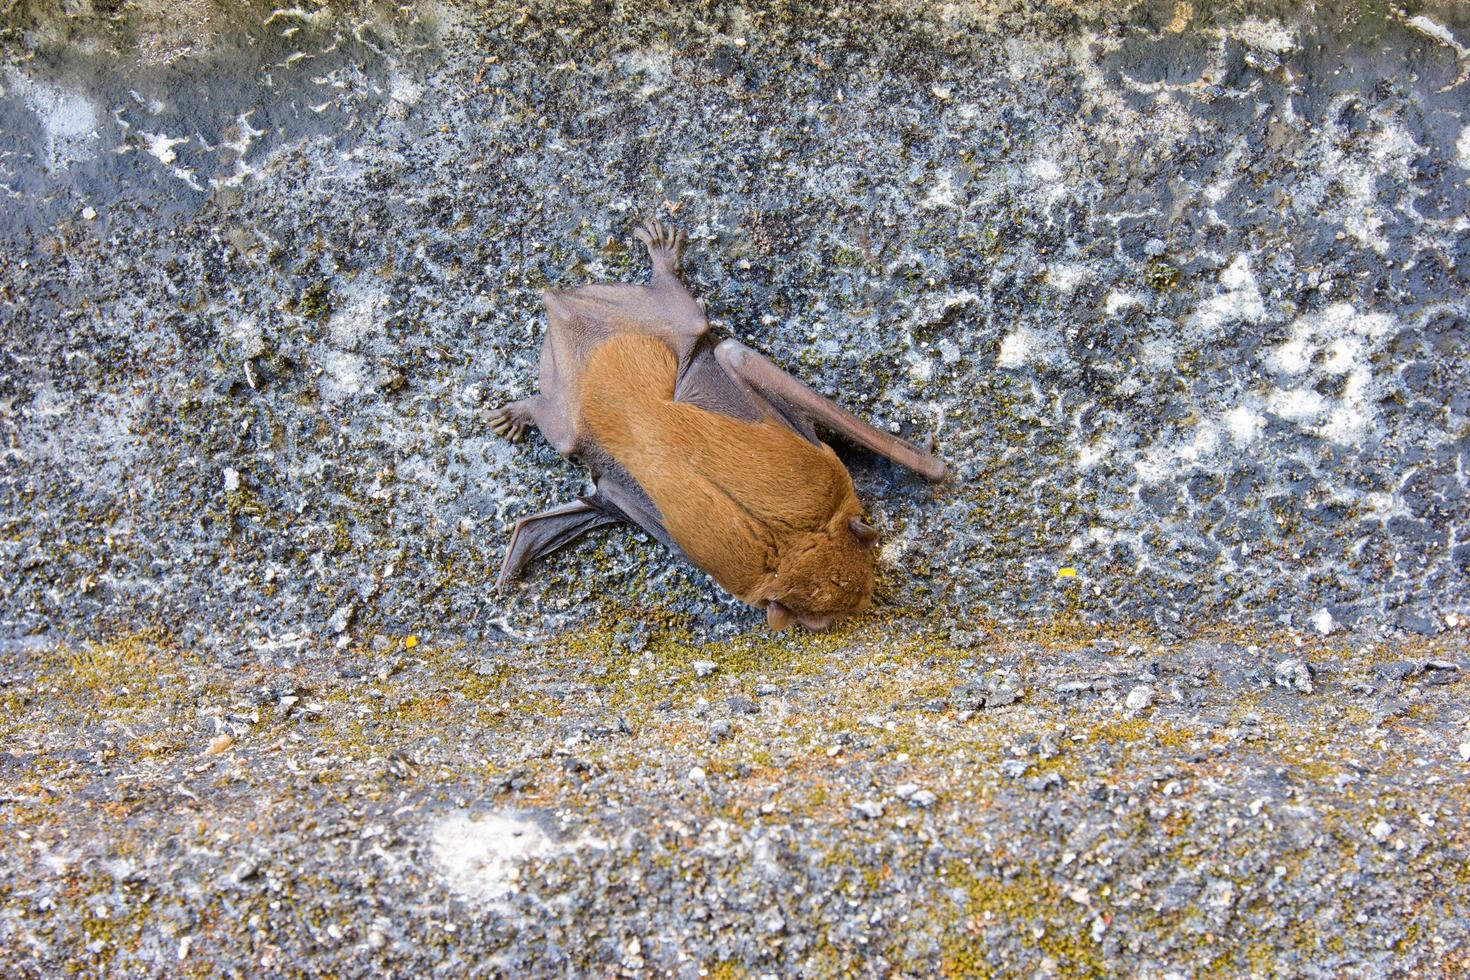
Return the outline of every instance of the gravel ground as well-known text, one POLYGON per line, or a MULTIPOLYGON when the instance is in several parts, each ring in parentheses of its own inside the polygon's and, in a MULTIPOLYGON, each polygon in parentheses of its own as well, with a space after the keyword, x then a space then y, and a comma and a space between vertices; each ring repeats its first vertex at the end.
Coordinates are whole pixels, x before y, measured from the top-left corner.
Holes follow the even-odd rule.
POLYGON ((1464 644, 1215 636, 1168 644, 1144 636, 987 633, 963 650, 905 623, 867 624, 797 642, 756 633, 713 645, 664 631, 635 654, 608 623, 497 658, 477 646, 404 638, 333 655, 266 646, 247 658, 215 658, 151 634, 86 648, 11 650, 5 655, 3 957, 18 972, 451 974, 972 975, 1456 974, 1470 968, 1470 733, 1464 644))
POLYGON ((1267 3, 643 4, 51 4, 21 0, 0 13, 0 973, 893 975, 1445 975, 1470 973, 1470 714, 1464 706, 1470 658, 1470 19, 1463 4, 1267 3), (779 635, 639 533, 594 534, 498 596, 489 589, 513 520, 583 491, 584 475, 536 438, 516 447, 493 438, 485 413, 533 386, 541 287, 645 275, 630 228, 653 214, 691 233, 690 279, 714 323, 895 432, 936 438, 954 476, 932 487, 860 452, 846 457, 883 540, 877 609, 835 633, 779 635))

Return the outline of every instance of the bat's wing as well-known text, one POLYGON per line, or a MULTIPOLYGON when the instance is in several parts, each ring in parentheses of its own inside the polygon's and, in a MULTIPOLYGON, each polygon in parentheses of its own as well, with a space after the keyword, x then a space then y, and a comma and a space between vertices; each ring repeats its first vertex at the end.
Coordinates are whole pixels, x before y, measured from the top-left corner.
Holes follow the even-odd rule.
POLYGON ((496 588, 501 590, 509 580, 530 563, 571 543, 583 534, 596 528, 622 522, 623 517, 608 513, 596 505, 595 499, 580 499, 543 512, 522 518, 515 525, 509 546, 496 581, 496 588))
POLYGON ((667 341, 682 365, 687 363, 709 327, 701 308, 679 278, 678 268, 684 242, 683 234, 652 221, 636 230, 637 237, 647 245, 654 272, 648 284, 591 284, 567 290, 544 290, 541 295, 547 312, 548 328, 541 356, 538 396, 527 403, 527 413, 555 449, 566 455, 582 449, 580 392, 585 366, 593 351, 608 339, 623 334, 658 336, 667 341))
POLYGON ((618 473, 604 472, 596 480, 597 491, 592 500, 607 513, 616 514, 620 519, 637 526, 677 554, 682 555, 682 551, 670 536, 656 507, 631 477, 620 471, 618 473))
POLYGON ((944 462, 925 450, 904 440, 875 428, 814 391, 779 368, 766 358, 735 340, 726 338, 714 348, 714 358, 729 376, 744 384, 766 403, 782 421, 807 438, 815 440, 813 425, 818 425, 916 472, 930 481, 942 480, 947 472, 944 462))
POLYGON ((615 464, 600 466, 603 471, 596 481, 597 490, 594 494, 517 521, 496 582, 496 589, 502 589, 508 581, 533 562, 570 544, 587 532, 605 526, 628 523, 638 526, 677 554, 683 555, 666 530, 658 510, 637 485, 615 464))

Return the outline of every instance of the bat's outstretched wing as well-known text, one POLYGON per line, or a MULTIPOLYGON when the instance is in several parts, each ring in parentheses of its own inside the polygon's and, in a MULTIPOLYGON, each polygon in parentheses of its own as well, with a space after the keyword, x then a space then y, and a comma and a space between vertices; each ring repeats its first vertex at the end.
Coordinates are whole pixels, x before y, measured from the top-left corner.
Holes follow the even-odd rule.
POLYGON ((808 387, 779 368, 765 357, 733 339, 725 339, 714 348, 714 357, 730 376, 746 385, 761 398, 795 431, 812 438, 812 425, 818 425, 910 469, 931 481, 941 481, 947 473, 944 462, 918 446, 875 428, 808 387))

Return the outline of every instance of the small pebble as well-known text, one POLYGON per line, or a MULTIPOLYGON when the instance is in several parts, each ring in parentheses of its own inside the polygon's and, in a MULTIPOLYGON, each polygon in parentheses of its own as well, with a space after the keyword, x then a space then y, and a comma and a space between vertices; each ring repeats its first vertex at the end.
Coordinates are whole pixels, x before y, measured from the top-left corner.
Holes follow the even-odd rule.
POLYGON ((733 696, 726 699, 726 704, 732 713, 750 715, 759 713, 760 707, 758 703, 748 698, 740 696, 733 696))
POLYGON ((1314 689, 1313 678, 1314 672, 1307 662, 1299 658, 1290 658, 1276 663, 1274 670, 1274 683, 1278 686, 1290 688, 1303 693, 1312 693, 1314 689))
POLYGON ((1319 610, 1310 617, 1311 626, 1321 635, 1325 636, 1331 634, 1335 626, 1334 619, 1330 611, 1324 608, 1319 610))
MULTIPOLYGON (((207 756, 211 756, 224 753, 232 747, 234 743, 233 737, 228 734, 222 734, 217 736, 211 741, 203 754, 207 756)), ((1461 746, 1462 750, 1467 746, 1461 746)))
POLYGON ((1012 778, 1020 778, 1031 767, 1031 763, 1023 759, 1007 759, 1002 762, 1000 767, 1004 773, 1012 778))
POLYGON ((865 800, 858 803, 854 804, 854 809, 858 814, 867 819, 875 819, 881 817, 884 811, 881 803, 870 800, 865 800))
POLYGON ((712 675, 717 669, 717 663, 711 660, 697 660, 690 664, 697 678, 706 678, 712 675))
POLYGON ((354 603, 349 603, 336 609, 330 617, 326 626, 327 632, 334 634, 340 634, 346 632, 355 614, 356 607, 354 603))
POLYGON ((1147 708, 1152 704, 1154 695, 1152 685, 1138 685, 1133 688, 1126 697, 1125 706, 1131 712, 1138 712, 1147 708))

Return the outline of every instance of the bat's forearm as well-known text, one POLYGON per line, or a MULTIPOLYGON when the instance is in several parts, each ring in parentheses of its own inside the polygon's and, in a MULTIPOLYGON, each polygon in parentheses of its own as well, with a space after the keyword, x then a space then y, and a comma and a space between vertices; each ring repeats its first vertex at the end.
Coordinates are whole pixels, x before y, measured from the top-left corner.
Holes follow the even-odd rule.
POLYGON ((877 429, 800 382, 760 354, 734 340, 727 339, 717 346, 716 355, 721 364, 763 396, 781 400, 806 415, 819 425, 880 454, 932 481, 942 480, 947 473, 945 462, 907 441, 877 429))

